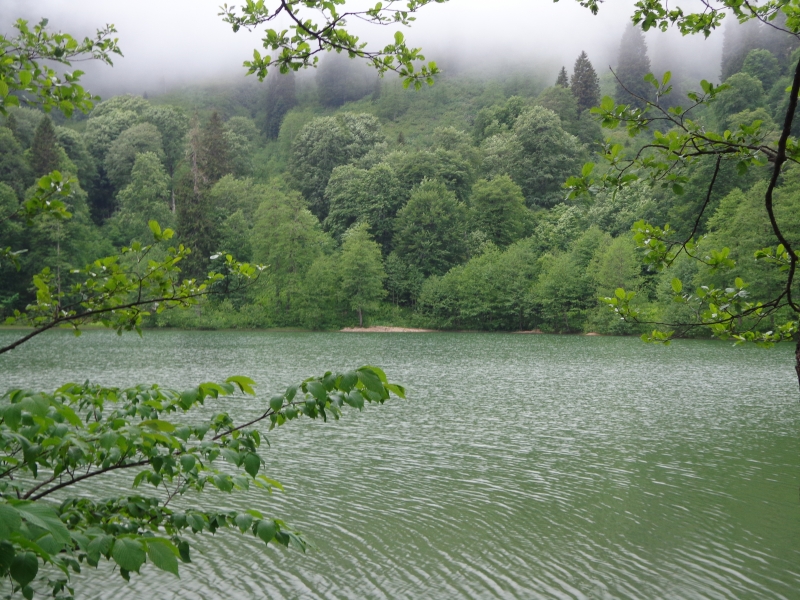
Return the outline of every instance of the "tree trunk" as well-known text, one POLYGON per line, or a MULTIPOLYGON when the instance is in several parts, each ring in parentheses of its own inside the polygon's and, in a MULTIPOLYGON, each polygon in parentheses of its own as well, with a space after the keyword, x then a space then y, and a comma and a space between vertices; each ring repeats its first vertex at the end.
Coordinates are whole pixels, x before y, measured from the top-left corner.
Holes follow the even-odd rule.
POLYGON ((359 323, 359 327, 363 327, 363 318, 362 309, 360 308, 358 309, 359 323))
POLYGON ((800 385, 800 332, 798 335, 798 339, 796 347, 796 352, 795 356, 796 360, 795 368, 797 373, 798 378, 798 382, 800 385))

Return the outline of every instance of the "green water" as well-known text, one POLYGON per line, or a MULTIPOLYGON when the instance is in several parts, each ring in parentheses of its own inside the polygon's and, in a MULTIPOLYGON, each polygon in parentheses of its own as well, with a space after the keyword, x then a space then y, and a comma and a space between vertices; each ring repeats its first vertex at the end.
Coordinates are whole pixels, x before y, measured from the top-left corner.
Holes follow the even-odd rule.
MULTIPOLYGON (((75 338, 61 331, 41 337, 0 358, 0 389, 18 386, 52 388, 66 381, 90 379, 110 385, 156 382, 182 387, 241 373, 257 380, 262 397, 306 376, 370 363, 383 366, 391 378, 408 386, 409 398, 347 414, 339 423, 294 422, 270 435, 269 474, 285 483, 286 494, 207 495, 205 501, 221 507, 255 508, 291 522, 316 544, 308 555, 265 546, 254 538, 225 533, 207 537, 194 553, 194 564, 182 567, 180 580, 150 568, 127 584, 109 570, 76 581, 80 598, 364 598, 389 599, 454 598, 800 598, 800 501, 798 494, 800 402, 789 346, 766 351, 714 342, 684 342, 665 348, 645 345, 635 339, 487 334, 333 334, 152 331, 140 338, 97 331, 75 338)), ((127 475, 80 490, 88 494, 115 493, 129 484, 127 475)), ((244 420, 260 408, 235 401, 226 408, 244 420)), ((4 331, 0 343, 15 334, 4 331)))

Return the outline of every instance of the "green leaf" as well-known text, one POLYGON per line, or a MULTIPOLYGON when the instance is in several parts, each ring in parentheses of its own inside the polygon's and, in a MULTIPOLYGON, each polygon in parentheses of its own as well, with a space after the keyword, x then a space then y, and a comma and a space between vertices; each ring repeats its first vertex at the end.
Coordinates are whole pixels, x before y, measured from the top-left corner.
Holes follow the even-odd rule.
POLYGON ((243 376, 232 376, 226 379, 226 383, 233 383, 237 385, 242 392, 250 395, 254 395, 256 393, 252 386, 256 385, 255 381, 247 377, 243 376))
POLYGON ((195 467, 196 463, 196 459, 193 455, 189 454, 184 454, 179 458, 183 471, 191 471, 195 467))
POLYGON ((12 533, 18 530, 22 524, 22 520, 18 511, 8 504, 0 503, 0 539, 8 539, 12 533))
POLYGON ((253 521, 253 517, 246 513, 241 513, 236 516, 234 520, 237 526, 240 530, 243 533, 249 529, 252 525, 253 521))
POLYGON ((308 392, 312 394, 316 399, 321 401, 325 401, 327 397, 327 393, 325 387, 321 382, 317 381, 312 381, 307 383, 307 388, 308 392))
POLYGON ((149 220, 148 225, 150 229, 153 233, 156 238, 157 238, 162 235, 161 234, 161 228, 159 224, 156 220, 149 220))
POLYGON ((141 566, 145 561, 146 556, 145 551, 141 544, 138 540, 130 538, 118 538, 115 542, 112 551, 112 557, 121 569, 138 573, 141 566))
POLYGON ((379 378, 372 371, 365 369, 360 369, 358 372, 358 376, 360 381, 367 389, 376 393, 382 396, 385 394, 385 390, 379 378))
POLYGON ((245 470, 250 476, 255 478, 260 468, 261 462, 259 456, 253 453, 248 453, 244 459, 244 464, 245 470))
POLYGON ((151 562, 158 568, 179 577, 178 566, 178 559, 179 553, 177 548, 170 542, 166 540, 156 539, 147 539, 147 555, 151 562))
POLYGON ((16 555, 12 561, 9 571, 12 578, 18 582, 23 587, 35 579, 39 567, 36 555, 32 552, 25 552, 16 555))
POLYGON ((358 380, 358 374, 354 371, 349 371, 343 375, 340 384, 340 389, 346 392, 350 391, 356 384, 358 380))
POLYGON ((41 501, 17 505, 17 509, 24 520, 44 529, 52 535, 55 541, 63 545, 71 542, 71 538, 68 530, 66 526, 51 507, 41 501))
POLYGON ((142 426, 150 428, 158 431, 167 432, 171 432, 175 431, 175 427, 172 423, 158 419, 153 419, 149 420, 146 420, 141 423, 142 426))
POLYGON ((617 288, 615 291, 615 296, 620 299, 623 300, 626 298, 626 294, 623 288, 617 288))
POLYGON ((256 531, 257 536, 261 539, 266 543, 269 543, 275 536, 277 532, 277 528, 273 520, 263 520, 258 523, 256 531))
POLYGON ((281 396, 275 396, 270 399, 269 404, 271 409, 275 412, 279 412, 283 406, 284 402, 284 398, 281 396))
POLYGON ((11 430, 18 430, 21 420, 21 408, 19 404, 11 404, 0 409, 0 416, 4 419, 5 423, 11 430))
POLYGON ((682 284, 681 280, 677 278, 673 278, 671 282, 671 285, 673 290, 676 294, 681 293, 682 289, 682 284))

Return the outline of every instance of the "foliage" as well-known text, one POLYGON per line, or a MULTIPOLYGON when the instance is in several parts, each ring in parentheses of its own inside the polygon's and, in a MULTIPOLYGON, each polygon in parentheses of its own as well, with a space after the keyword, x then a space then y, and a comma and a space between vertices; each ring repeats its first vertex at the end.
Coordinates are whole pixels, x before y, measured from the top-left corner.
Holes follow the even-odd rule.
POLYGON ((529 212, 524 205, 524 197, 520 188, 505 174, 491 180, 480 180, 474 185, 470 199, 470 218, 472 227, 484 233, 490 241, 499 247, 504 248, 521 238, 527 229, 529 212))
POLYGON ((163 162, 164 156, 161 134, 155 126, 149 123, 141 123, 123 131, 111 144, 105 156, 105 172, 109 180, 116 189, 120 190, 130 182, 131 173, 138 154, 147 153, 157 156, 159 161, 163 162))
POLYGON ((336 239, 341 241, 345 232, 355 223, 366 223, 375 239, 387 254, 390 250, 394 226, 395 215, 406 199, 406 191, 392 167, 385 163, 380 163, 367 170, 350 165, 336 167, 331 174, 325 193, 329 206, 329 212, 324 222, 325 229, 336 239))
MULTIPOLYGON (((644 79, 651 71, 650 60, 647 54, 647 47, 642 30, 631 23, 625 30, 621 41, 616 71, 616 100, 621 103, 629 103, 633 106, 642 109, 653 96, 653 87, 644 79)), ((591 106, 595 106, 600 102, 598 97, 597 101, 591 106)))
POLYGON ((562 66, 557 78, 555 85, 559 87, 565 88, 569 88, 569 83, 566 68, 562 66))
POLYGON ((549 207, 563 199, 562 184, 569 175, 575 172, 583 157, 585 152, 574 136, 565 132, 557 115, 548 109, 536 106, 520 115, 514 124, 512 132, 490 138, 484 143, 485 157, 483 167, 484 174, 491 177, 503 174, 509 175, 522 189, 528 205, 549 207))
POLYGON ((136 155, 129 183, 118 194, 119 207, 108 223, 112 240, 121 245, 129 245, 133 240, 144 244, 152 235, 148 224, 152 219, 167 227, 173 224, 174 216, 169 209, 169 178, 158 156, 152 152, 145 152, 136 155))
POLYGON ((59 166, 59 160, 58 143, 54 126, 50 118, 45 115, 41 120, 35 131, 30 151, 30 161, 34 177, 40 177, 58 168, 59 166))
POLYGON ((592 65, 587 56, 586 52, 581 52, 574 65, 573 72, 571 77, 570 88, 577 101, 579 110, 587 110, 597 105, 600 97, 600 90, 598 77, 592 65))
POLYGON ((347 164, 363 156, 377 144, 385 140, 378 121, 372 115, 344 113, 333 117, 323 117, 315 119, 303 127, 292 144, 289 172, 296 187, 308 201, 311 212, 321 220, 325 219, 329 209, 324 195, 331 173, 335 167, 347 164))
POLYGON ((236 31, 243 28, 252 30, 285 14, 294 22, 287 30, 267 28, 263 39, 264 55, 254 49, 253 60, 244 63, 251 74, 255 73, 262 81, 267 75, 269 67, 276 65, 282 73, 318 64, 318 53, 334 51, 367 60, 381 74, 391 70, 399 74, 406 86, 413 84, 419 89, 424 81, 431 85, 438 68, 434 62, 422 63, 425 59, 419 48, 408 48, 402 32, 396 30, 393 42, 378 50, 369 50, 367 44, 344 28, 349 20, 362 20, 375 25, 407 25, 414 20, 413 13, 425 5, 443 0, 404 0, 405 6, 396 0, 390 0, 365 10, 339 12, 337 4, 311 0, 301 4, 283 3, 252 2, 240 7, 223 5, 221 16, 236 31), (304 8, 313 11, 319 21, 303 18, 299 12, 304 8))
POLYGON ((19 106, 21 100, 39 105, 47 112, 55 108, 70 117, 75 108, 85 113, 91 109, 96 98, 85 91, 79 83, 82 71, 65 71, 62 76, 49 63, 55 63, 69 67, 72 61, 90 58, 109 64, 113 54, 121 55, 116 38, 111 37, 116 31, 111 25, 97 31, 95 38, 84 38, 81 42, 65 32, 51 33, 47 28, 48 22, 45 18, 31 28, 26 20, 19 19, 13 24, 18 34, 14 37, 0 35, 0 47, 4 59, 0 65, 0 114, 6 115, 10 107, 19 106))
POLYGON ((413 192, 407 204, 398 212, 396 224, 395 249, 399 257, 416 268, 426 276, 444 274, 448 269, 461 261, 465 251, 463 239, 466 217, 466 209, 446 187, 442 182, 426 180, 413 192))
POLYGON ((386 275, 383 266, 380 246, 374 241, 369 233, 367 223, 361 223, 354 226, 344 235, 339 268, 341 276, 341 290, 348 302, 351 309, 357 312, 359 320, 359 326, 362 328, 364 312, 376 310, 386 293, 383 285, 386 275))
POLYGON ((255 381, 236 375, 221 383, 205 383, 183 392, 145 385, 127 389, 107 388, 91 384, 66 384, 52 393, 13 389, 4 394, 0 424, 0 547, 2 551, 0 575, 27 598, 43 587, 55 596, 75 593, 69 584, 71 571, 80 572, 82 562, 95 567, 104 559, 115 564, 126 581, 146 563, 177 576, 180 562, 191 563, 191 539, 202 533, 226 529, 254 535, 265 542, 306 549, 306 541, 282 521, 254 511, 190 508, 182 510, 170 507, 171 500, 212 487, 226 494, 255 487, 282 490, 281 484, 264 474, 264 459, 259 453, 265 438, 254 425, 264 422, 274 428, 299 417, 340 419, 344 405, 361 410, 365 403, 384 403, 392 393, 404 398, 403 387, 389 383, 384 373, 376 367, 362 367, 353 371, 310 378, 265 401, 258 418, 238 425, 226 411, 186 425, 186 414, 204 404, 237 393, 253 397, 255 381), (133 491, 100 501, 71 491, 79 483, 124 471, 131 472, 133 491), (59 491, 59 503, 49 501, 59 491))

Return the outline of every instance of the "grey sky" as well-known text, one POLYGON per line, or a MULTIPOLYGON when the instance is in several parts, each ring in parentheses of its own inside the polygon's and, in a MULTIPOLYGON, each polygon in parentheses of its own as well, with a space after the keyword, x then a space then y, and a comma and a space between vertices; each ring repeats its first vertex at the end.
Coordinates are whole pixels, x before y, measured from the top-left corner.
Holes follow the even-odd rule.
MULTIPOLYGON (((104 23, 115 23, 125 57, 117 59, 113 69, 89 64, 85 82, 101 93, 126 91, 140 93, 146 90, 152 93, 191 82, 244 77, 242 61, 252 56, 252 49, 260 46, 260 34, 243 31, 235 34, 218 17, 220 0, 0 0, 0 17, 4 31, 8 31, 10 21, 18 17, 34 20, 46 15, 54 28, 85 36, 104 23)), ((421 10, 413 27, 403 32, 411 43, 424 48, 428 59, 456 56, 462 65, 485 63, 502 67, 536 64, 555 71, 563 64, 569 69, 581 50, 585 50, 600 74, 615 62, 621 34, 632 11, 632 0, 607 0, 596 17, 572 0, 562 0, 555 5, 549 0, 451 0, 447 4, 430 6, 421 10)), ((673 31, 670 35, 652 31, 647 38, 654 70, 670 58, 689 64, 693 69, 693 75, 712 79, 718 76, 722 33, 707 41, 697 38, 682 38, 673 31)), ((354 26, 358 34, 370 41, 382 42, 397 29, 354 26)))

